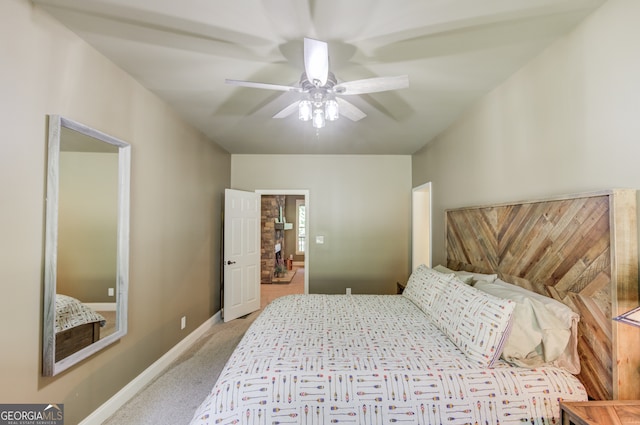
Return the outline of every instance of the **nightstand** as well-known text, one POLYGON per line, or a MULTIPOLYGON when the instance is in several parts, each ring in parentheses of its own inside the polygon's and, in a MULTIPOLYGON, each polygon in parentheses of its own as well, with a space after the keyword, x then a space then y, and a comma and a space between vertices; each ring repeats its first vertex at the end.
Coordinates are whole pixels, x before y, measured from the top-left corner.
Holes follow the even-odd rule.
POLYGON ((611 400, 605 401, 565 402, 560 403, 562 421, 562 425, 617 425, 640 424, 640 401, 611 400))
POLYGON ((397 282, 397 287, 396 285, 397 290, 397 294, 402 294, 406 286, 406 283, 397 282))

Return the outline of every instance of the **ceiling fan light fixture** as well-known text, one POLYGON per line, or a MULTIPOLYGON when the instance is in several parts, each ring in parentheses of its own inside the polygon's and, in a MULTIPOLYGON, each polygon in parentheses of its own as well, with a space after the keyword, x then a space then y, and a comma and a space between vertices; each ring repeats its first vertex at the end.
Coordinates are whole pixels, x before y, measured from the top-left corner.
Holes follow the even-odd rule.
POLYGON ((307 100, 303 100, 299 102, 298 108, 298 112, 299 112, 298 116, 301 121, 307 121, 311 120, 312 116, 312 105, 311 101, 307 100))
POLYGON ((325 118, 330 121, 334 121, 338 119, 339 117, 339 107, 337 101, 334 99, 330 99, 326 101, 325 106, 325 118))
POLYGON ((325 125, 325 114, 323 109, 319 108, 313 110, 313 118, 312 123, 314 128, 319 129, 324 127, 325 125))
POLYGON ((345 100, 340 96, 358 95, 405 88, 409 86, 408 76, 404 75, 393 77, 375 77, 338 83, 336 76, 329 69, 329 60, 327 43, 323 41, 304 38, 304 70, 297 85, 288 86, 275 84, 227 79, 225 82, 232 85, 300 93, 300 100, 295 101, 276 113, 273 118, 284 118, 294 114, 297 108, 299 121, 311 121, 314 128, 319 129, 324 127, 327 121, 336 121, 340 116, 340 109, 345 118, 355 122, 365 118, 366 114, 353 104, 345 100))

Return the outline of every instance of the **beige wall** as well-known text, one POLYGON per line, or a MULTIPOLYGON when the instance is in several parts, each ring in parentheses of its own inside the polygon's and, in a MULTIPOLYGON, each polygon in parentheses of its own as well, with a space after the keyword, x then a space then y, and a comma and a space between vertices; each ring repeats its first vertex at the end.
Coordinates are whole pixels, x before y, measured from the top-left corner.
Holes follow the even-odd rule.
POLYGON ((640 50, 637 45, 640 38, 640 3, 636 0, 609 0, 573 32, 550 47, 537 58, 484 98, 433 143, 412 157, 413 186, 433 181, 434 264, 444 261, 444 208, 531 199, 611 188, 640 188, 640 50))
POLYGON ((270 189, 290 189, 309 190, 308 218, 309 234, 309 292, 314 293, 345 293, 345 288, 350 287, 353 293, 394 293, 396 281, 407 279, 409 264, 408 252, 411 192, 411 156, 259 155, 232 155, 231 183, 233 188, 243 190, 270 189), (315 236, 324 236, 324 244, 316 244, 315 236))
POLYGON ((0 286, 0 333, 2 337, 0 402, 5 403, 65 403, 66 423, 75 424, 98 407, 219 309, 219 250, 222 189, 229 186, 230 156, 182 121, 162 102, 76 36, 26 0, 5 0, 0 3, 0 115, 2 134, 0 158, 0 286), (56 377, 41 378, 41 330, 43 294, 43 263, 47 114, 60 114, 132 143, 129 332, 120 342, 56 377), (188 315, 186 330, 180 331, 180 318, 188 315))

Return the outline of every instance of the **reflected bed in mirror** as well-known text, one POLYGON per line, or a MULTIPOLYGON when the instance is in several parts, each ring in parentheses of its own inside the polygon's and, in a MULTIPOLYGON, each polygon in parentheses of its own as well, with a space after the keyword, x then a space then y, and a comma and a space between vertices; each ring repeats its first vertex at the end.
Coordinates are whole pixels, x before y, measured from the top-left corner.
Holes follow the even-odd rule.
POLYGON ((43 375, 48 376, 56 375, 118 340, 126 334, 127 328, 130 148, 129 144, 96 130, 58 115, 50 115, 49 120, 47 185, 44 287, 43 341, 43 375))

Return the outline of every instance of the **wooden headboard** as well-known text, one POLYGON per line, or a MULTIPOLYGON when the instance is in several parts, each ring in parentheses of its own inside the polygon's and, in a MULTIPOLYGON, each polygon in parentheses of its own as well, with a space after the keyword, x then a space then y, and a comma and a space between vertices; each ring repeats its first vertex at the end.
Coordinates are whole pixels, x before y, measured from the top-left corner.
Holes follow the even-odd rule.
POLYGON ((640 399, 640 329, 615 322, 611 318, 638 305, 638 268, 635 190, 614 190, 545 200, 446 210, 446 243, 447 267, 454 269, 497 274, 503 280, 559 300, 580 314, 578 350, 581 361, 581 372, 578 376, 585 386, 591 399, 640 399))

